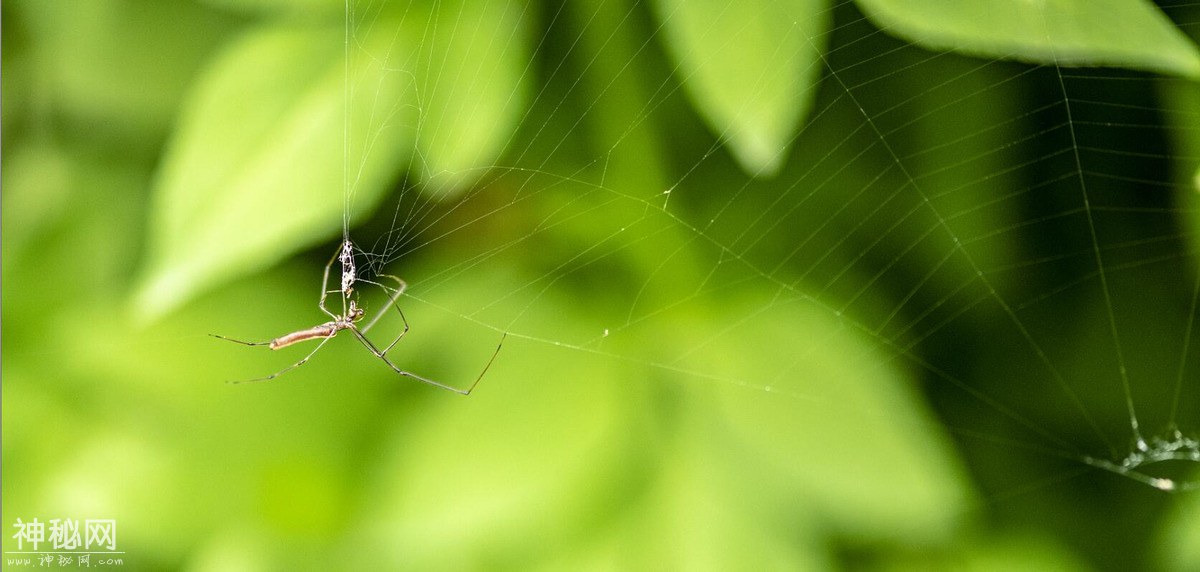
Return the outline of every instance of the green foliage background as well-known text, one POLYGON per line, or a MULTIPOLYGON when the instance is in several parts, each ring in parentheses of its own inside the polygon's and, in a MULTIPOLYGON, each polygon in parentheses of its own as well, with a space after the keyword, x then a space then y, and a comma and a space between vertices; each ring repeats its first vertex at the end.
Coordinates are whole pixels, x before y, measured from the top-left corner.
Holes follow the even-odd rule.
MULTIPOLYGON (((1168 415, 1185 330, 1193 317, 1197 79, 1196 11, 1131 0, 959 3, 875 0, 833 4, 814 0, 354 3, 349 93, 342 42, 346 13, 340 0, 12 1, 3 3, 3 519, 116 518, 127 569, 1110 569, 1200 567, 1200 497, 1165 494, 1083 463, 1068 445, 1119 460, 1132 444, 1108 323, 1114 321, 1149 435, 1200 428, 1196 350, 1189 349, 1177 415, 1168 415), (397 378, 350 339, 333 339, 312 362, 269 385, 231 386, 222 381, 269 373, 299 358, 220 343, 205 333, 264 338, 319 323, 315 283, 341 232, 344 152, 355 166, 352 235, 412 285, 404 307, 414 327, 392 359, 441 380, 470 380, 507 330, 499 361, 468 399, 397 378), (1095 215, 1093 232, 1063 215, 1081 213, 1079 187, 1043 194, 1011 192, 1063 181, 1049 164, 1094 142, 1065 142, 1042 112, 1063 99, 1062 74, 1105 65, 1096 93, 1071 93, 1072 100, 1120 99, 1104 116, 1077 109, 1076 127, 1138 123, 1136 142, 1095 138, 1127 175, 1124 187, 1087 179, 1096 202, 1126 216, 1095 215), (371 245, 411 203, 439 214, 406 244, 371 245), (1018 317, 1047 355, 1038 356, 994 300, 1038 300, 1018 317), (1108 256, 1112 301, 1102 298, 1091 246, 1108 256), (343 150, 344 120, 361 136, 343 150), (1030 262, 1066 259, 1048 270, 1030 262)), ((1196 479, 1195 463, 1182 464, 1175 476, 1196 479)))

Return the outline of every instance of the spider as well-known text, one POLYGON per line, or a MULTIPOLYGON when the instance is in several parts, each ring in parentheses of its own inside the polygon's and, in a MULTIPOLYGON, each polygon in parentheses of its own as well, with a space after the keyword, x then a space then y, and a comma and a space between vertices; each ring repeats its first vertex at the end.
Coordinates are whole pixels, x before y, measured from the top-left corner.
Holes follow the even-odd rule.
POLYGON ((295 331, 265 342, 248 342, 210 333, 210 336, 248 346, 268 346, 272 351, 305 341, 320 339, 318 345, 301 360, 275 373, 264 377, 230 382, 231 383, 264 382, 274 379, 304 364, 320 350, 323 345, 343 330, 349 330, 364 347, 390 367, 395 373, 434 386, 468 396, 486 373, 500 351, 507 333, 503 334, 493 354, 473 383, 466 390, 457 388, 399 368, 386 355, 404 336, 411 329, 396 299, 406 290, 406 282, 394 276, 382 275, 378 277, 396 281, 395 289, 373 281, 359 278, 355 267, 352 242, 347 239, 340 245, 324 269, 321 293, 318 304, 321 311, 330 317, 331 321, 306 329, 295 331), (358 306, 354 285, 356 281, 377 285, 387 293, 391 304, 398 312, 404 325, 399 335, 381 351, 365 335, 385 313, 380 313, 362 328, 357 325, 365 316, 365 310, 358 306), (340 289, 329 290, 328 285, 330 270, 337 261, 341 262, 342 269, 340 289), (343 307, 341 314, 335 314, 326 307, 327 296, 333 293, 341 293, 343 307))

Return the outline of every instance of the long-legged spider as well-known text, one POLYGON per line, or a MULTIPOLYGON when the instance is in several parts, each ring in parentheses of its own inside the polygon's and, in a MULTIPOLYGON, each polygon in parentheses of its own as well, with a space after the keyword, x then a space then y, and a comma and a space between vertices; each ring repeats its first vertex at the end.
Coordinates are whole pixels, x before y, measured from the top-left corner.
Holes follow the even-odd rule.
POLYGON ((350 331, 364 347, 390 367, 397 374, 464 395, 469 395, 486 373, 499 353, 507 333, 503 334, 497 347, 483 369, 468 388, 460 389, 399 368, 387 357, 387 353, 403 338, 410 328, 397 300, 406 288, 406 282, 394 276, 382 275, 378 277, 394 280, 398 286, 393 288, 380 283, 358 277, 354 261, 352 242, 345 239, 324 269, 319 305, 320 310, 332 319, 327 322, 307 329, 295 331, 265 342, 248 342, 210 333, 210 336, 248 346, 267 346, 274 351, 300 342, 319 339, 318 345, 301 360, 271 375, 247 380, 233 381, 229 383, 264 382, 274 379, 304 364, 331 339, 344 330, 350 331), (385 313, 381 312, 362 328, 357 325, 365 316, 365 310, 358 306, 357 295, 353 288, 356 280, 378 286, 387 293, 391 306, 395 308, 404 325, 403 329, 393 341, 381 350, 365 336, 385 313), (341 285, 338 289, 328 289, 330 270, 337 260, 342 264, 341 285), (335 314, 326 308, 327 295, 340 292, 343 306, 341 314, 335 314))

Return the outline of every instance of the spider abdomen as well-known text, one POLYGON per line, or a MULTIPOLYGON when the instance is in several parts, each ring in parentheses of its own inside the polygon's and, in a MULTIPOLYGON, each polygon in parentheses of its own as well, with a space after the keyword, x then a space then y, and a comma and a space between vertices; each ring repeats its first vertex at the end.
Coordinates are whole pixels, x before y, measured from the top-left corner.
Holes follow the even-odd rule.
POLYGON ((270 349, 275 350, 297 343, 313 339, 333 337, 338 331, 337 323, 331 322, 307 329, 294 332, 288 334, 274 339, 269 344, 270 349))

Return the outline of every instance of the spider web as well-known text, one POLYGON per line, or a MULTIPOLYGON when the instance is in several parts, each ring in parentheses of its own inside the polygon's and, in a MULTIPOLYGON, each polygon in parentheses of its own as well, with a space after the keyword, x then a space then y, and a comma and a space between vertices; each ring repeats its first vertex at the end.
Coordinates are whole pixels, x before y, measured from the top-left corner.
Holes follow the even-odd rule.
MULTIPOLYGON (((410 284, 403 301, 415 330, 443 328, 482 363, 503 331, 510 341, 498 363, 534 347, 551 347, 572 359, 620 364, 636 382, 688 388, 713 385, 757 392, 803 411, 838 401, 838 386, 815 391, 824 382, 802 366, 809 349, 789 344, 753 364, 723 358, 759 343, 771 316, 784 315, 854 333, 869 350, 837 357, 853 366, 869 360, 900 367, 917 379, 970 464, 998 451, 1063 462, 1054 480, 1099 470, 1165 491, 1195 488, 1193 461, 1200 461, 1195 321, 1200 284, 1194 266, 1192 173, 1200 157, 1189 143, 1197 109, 1175 104, 1186 81, 1119 69, 1037 65, 927 51, 898 40, 843 2, 822 13, 834 26, 803 42, 823 49, 811 105, 778 157, 779 173, 754 176, 727 144, 739 134, 705 128, 684 85, 691 77, 666 54, 665 13, 643 5, 585 4, 514 8, 523 27, 488 51, 532 52, 509 99, 518 105, 510 126, 497 124, 499 143, 448 170, 438 157, 446 148, 414 144, 413 161, 384 206, 369 219, 350 220, 357 189, 353 173, 372 153, 371 141, 387 129, 408 129, 420 137, 452 132, 455 113, 471 116, 479 103, 457 101, 449 113, 429 113, 440 91, 479 80, 443 64, 422 65, 444 34, 466 39, 478 33, 478 22, 423 20, 410 5, 402 17, 415 26, 421 44, 410 50, 399 33, 379 46, 362 39, 394 27, 381 4, 349 2, 347 51, 408 80, 412 104, 377 99, 368 120, 347 119, 346 230, 371 272, 401 275, 410 284), (564 305, 579 310, 557 321, 543 318, 564 305)), ((1038 479, 1019 470, 995 487, 1007 491, 1038 479)), ((348 101, 379 88, 354 82, 347 76, 348 101)), ((503 392, 505 373, 483 383, 503 392)))

